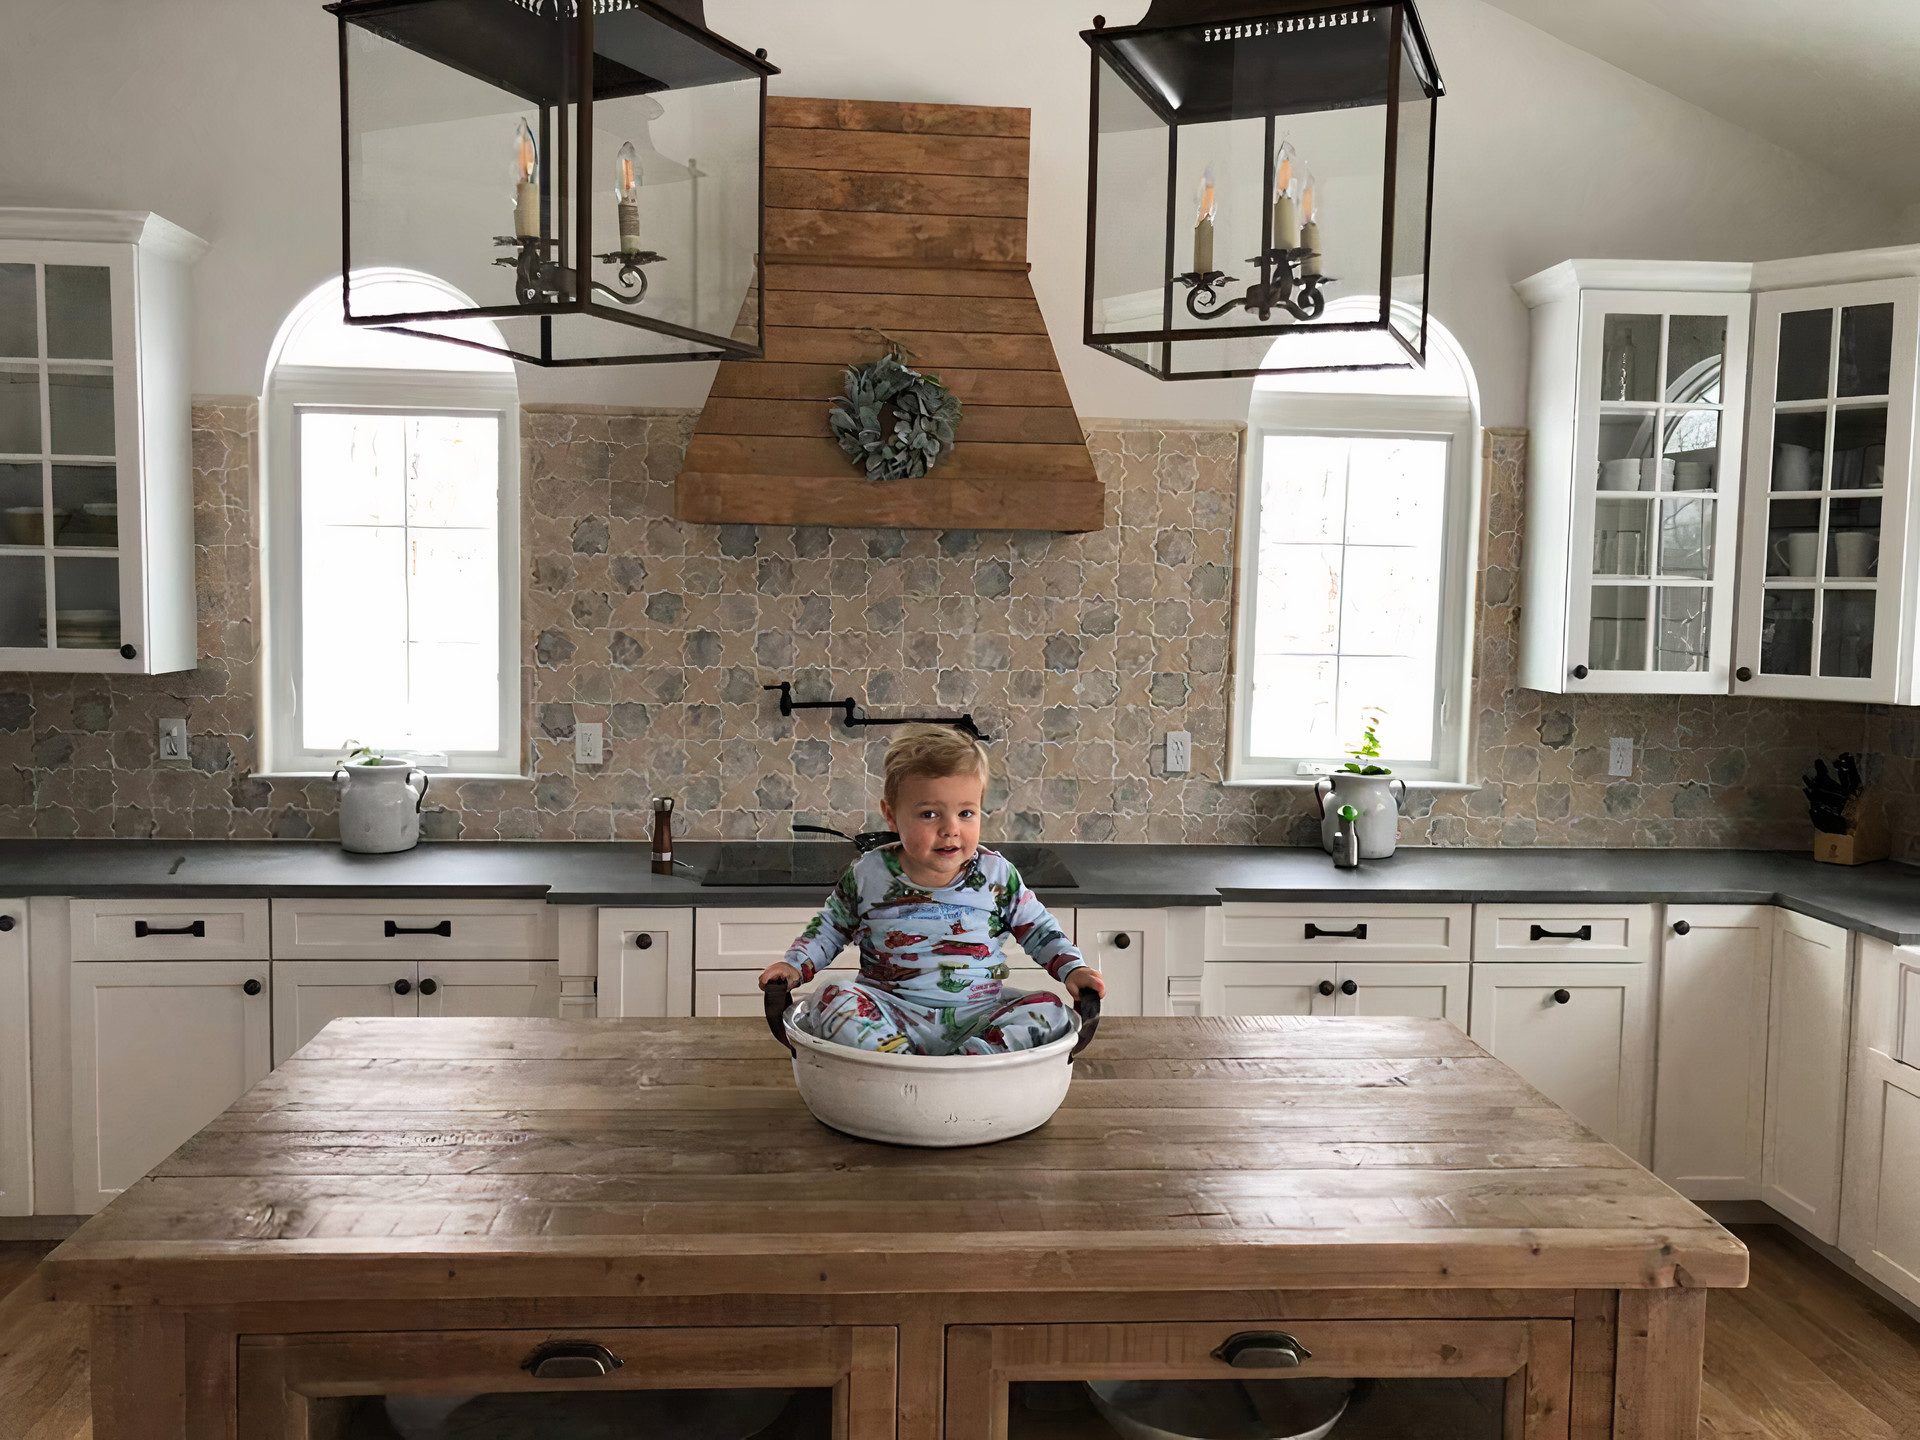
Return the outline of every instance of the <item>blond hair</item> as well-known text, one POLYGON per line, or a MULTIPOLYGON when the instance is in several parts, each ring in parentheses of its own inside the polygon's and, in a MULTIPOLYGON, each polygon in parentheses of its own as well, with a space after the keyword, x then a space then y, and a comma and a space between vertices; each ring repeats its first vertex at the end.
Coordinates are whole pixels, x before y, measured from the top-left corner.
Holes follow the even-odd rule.
POLYGON ((895 805, 902 783, 911 778, 945 778, 963 775, 978 775, 984 794, 990 775, 989 757, 981 743, 955 728, 942 725, 918 724, 903 727, 891 741, 885 757, 884 798, 889 807, 895 805))

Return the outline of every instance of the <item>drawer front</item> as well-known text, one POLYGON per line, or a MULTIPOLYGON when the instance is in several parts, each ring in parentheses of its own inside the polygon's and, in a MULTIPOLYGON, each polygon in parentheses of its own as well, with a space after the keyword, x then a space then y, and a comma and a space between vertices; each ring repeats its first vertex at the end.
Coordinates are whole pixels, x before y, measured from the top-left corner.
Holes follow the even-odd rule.
MULTIPOLYGON (((782 957, 818 911, 818 907, 771 907, 767 908, 701 909, 695 913, 694 942, 696 971, 749 970, 757 973, 782 957)), ((835 968, 858 965, 858 949, 848 946, 834 962, 835 968)))
POLYGON ((1475 907, 1473 959, 1486 962, 1579 961, 1645 963, 1653 958, 1657 908, 1650 905, 1482 905, 1475 907))
POLYGON ((71 957, 76 962, 118 962, 148 960, 266 960, 269 955, 268 900, 186 900, 70 900, 71 957))
POLYGON ((302 900, 273 901, 273 952, 276 959, 427 959, 431 958, 557 960, 557 924, 554 910, 540 901, 302 900))
POLYGON ((1207 958, 1211 961, 1245 962, 1267 960, 1313 963, 1360 960, 1407 962, 1437 961, 1466 962, 1471 956, 1472 905, 1424 906, 1353 904, 1338 907, 1318 904, 1230 904, 1213 911, 1207 958))

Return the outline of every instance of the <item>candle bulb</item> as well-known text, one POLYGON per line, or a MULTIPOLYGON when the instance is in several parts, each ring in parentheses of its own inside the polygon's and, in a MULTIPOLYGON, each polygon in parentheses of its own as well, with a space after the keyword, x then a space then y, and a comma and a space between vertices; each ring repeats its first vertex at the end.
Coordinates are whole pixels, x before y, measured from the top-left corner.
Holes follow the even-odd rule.
POLYGON ((1283 141, 1276 155, 1275 189, 1272 206, 1272 244, 1275 249, 1284 252, 1299 247, 1301 240, 1298 210, 1294 194, 1294 152, 1289 142, 1283 141))
POLYGON ((541 213, 538 174, 539 170, 538 149, 531 131, 525 120, 518 121, 515 143, 515 233, 518 238, 538 238, 541 234, 541 213))
POLYGON ((1300 211, 1303 222, 1301 229, 1300 244, 1312 253, 1303 258, 1301 268, 1302 277, 1321 275, 1320 254, 1321 245, 1316 194, 1310 173, 1303 188, 1300 211))
POLYGON ((1203 276, 1214 272, 1214 220, 1216 209, 1216 195, 1213 169, 1209 165, 1204 173, 1198 199, 1198 216, 1194 233, 1193 256, 1193 271, 1203 276))
POLYGON ((624 142, 617 155, 618 180, 615 195, 617 205, 618 229, 621 253, 632 254, 641 250, 638 201, 641 175, 637 164, 635 148, 631 142, 624 142))

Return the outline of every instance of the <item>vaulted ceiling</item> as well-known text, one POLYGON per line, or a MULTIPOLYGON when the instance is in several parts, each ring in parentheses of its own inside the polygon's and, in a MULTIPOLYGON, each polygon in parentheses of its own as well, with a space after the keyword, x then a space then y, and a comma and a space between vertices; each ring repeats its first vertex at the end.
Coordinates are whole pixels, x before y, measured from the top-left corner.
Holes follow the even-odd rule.
POLYGON ((1920 0, 1487 0, 1491 4, 1617 67, 1843 175, 1853 176, 1901 205, 1920 204, 1920 0))

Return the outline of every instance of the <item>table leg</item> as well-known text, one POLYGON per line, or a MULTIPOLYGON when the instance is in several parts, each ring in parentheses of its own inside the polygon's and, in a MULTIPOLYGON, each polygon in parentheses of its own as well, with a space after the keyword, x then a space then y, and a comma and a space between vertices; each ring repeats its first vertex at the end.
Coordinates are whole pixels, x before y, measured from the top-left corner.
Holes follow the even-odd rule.
POLYGON ((1677 1288, 1622 1290, 1619 1294, 1614 1401, 1614 1440, 1697 1440, 1705 1333, 1706 1291, 1677 1288))
POLYGON ((102 1306, 93 1309, 91 1332, 91 1388, 94 1440, 182 1440, 186 1425, 186 1352, 184 1316, 180 1311, 102 1306))

